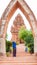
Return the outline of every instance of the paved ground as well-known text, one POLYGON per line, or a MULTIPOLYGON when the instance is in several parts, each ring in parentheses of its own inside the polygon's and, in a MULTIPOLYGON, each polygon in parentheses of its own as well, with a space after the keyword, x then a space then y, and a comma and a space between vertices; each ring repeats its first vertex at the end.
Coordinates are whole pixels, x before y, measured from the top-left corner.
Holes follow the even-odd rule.
POLYGON ((24 50, 25 50, 24 45, 21 45, 17 46, 17 56, 15 57, 0 57, 0 65, 37 65, 37 56, 29 54, 30 53, 25 53, 24 50))
POLYGON ((32 55, 30 54, 25 52, 25 45, 24 44, 21 44, 17 45, 17 52, 16 56, 18 57, 22 57, 26 55, 32 55))
POLYGON ((35 56, 26 56, 22 57, 0 57, 0 65, 37 65, 37 57, 35 56))

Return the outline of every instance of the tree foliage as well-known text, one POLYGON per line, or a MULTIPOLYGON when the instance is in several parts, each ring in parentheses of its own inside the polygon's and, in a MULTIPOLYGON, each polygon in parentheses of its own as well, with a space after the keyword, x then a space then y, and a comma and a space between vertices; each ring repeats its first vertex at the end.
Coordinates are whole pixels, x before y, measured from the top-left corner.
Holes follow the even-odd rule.
POLYGON ((31 53, 35 52, 34 51, 34 38, 32 32, 32 31, 25 29, 23 28, 25 27, 21 27, 18 34, 19 39, 21 39, 25 41, 26 42, 25 45, 29 48, 31 53))
POLYGON ((21 27, 18 34, 19 39, 23 39, 24 41, 25 37, 27 37, 28 33, 26 29, 23 28, 25 27, 21 27))

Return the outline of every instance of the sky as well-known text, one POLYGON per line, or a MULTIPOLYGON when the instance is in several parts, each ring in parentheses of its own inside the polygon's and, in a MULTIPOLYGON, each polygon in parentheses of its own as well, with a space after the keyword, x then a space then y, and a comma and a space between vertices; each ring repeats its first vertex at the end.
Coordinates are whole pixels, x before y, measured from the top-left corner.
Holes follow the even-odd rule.
POLYGON ((25 0, 33 12, 37 20, 37 0, 25 0))
MULTIPOLYGON (((7 32, 9 36, 8 35, 8 40, 12 39, 11 38, 11 34, 10 30, 11 24, 13 24, 12 20, 13 22, 18 13, 20 13, 23 18, 25 24, 28 30, 29 29, 31 28, 26 18, 20 10, 18 9, 12 17, 9 23, 8 27, 7 32), (17 13, 17 14, 16 15, 16 13, 17 13)), ((33 12, 37 20, 37 0, 25 0, 33 12)), ((0 19, 3 13, 10 1, 11 0, 0 0, 0 19)))

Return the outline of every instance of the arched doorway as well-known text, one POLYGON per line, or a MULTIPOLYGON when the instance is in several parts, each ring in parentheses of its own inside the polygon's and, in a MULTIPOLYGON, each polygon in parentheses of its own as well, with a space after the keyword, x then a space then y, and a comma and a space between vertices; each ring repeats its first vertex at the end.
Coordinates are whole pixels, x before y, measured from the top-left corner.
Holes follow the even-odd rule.
POLYGON ((1 22, 2 20, 1 25, 1 32, 0 39, 1 43, 0 41, 2 47, 2 41, 3 43, 4 44, 2 48, 3 50, 2 53, 5 54, 6 52, 5 51, 5 38, 8 25, 9 21, 14 13, 17 9, 18 8, 21 10, 27 19, 31 26, 32 31, 34 36, 34 52, 37 53, 37 26, 36 19, 33 13, 27 4, 24 0, 11 0, 11 1, 6 9, 3 14, 1 18, 1 22), (4 48, 3 48, 3 47, 4 47, 4 48))

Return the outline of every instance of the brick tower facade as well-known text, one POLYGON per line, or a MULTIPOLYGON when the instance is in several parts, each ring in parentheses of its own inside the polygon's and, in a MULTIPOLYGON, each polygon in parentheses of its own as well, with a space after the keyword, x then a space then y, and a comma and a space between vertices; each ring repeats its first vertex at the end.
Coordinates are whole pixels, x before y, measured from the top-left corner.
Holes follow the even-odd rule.
POLYGON ((12 42, 14 40, 19 43, 23 43, 23 40, 20 40, 18 37, 18 32, 22 25, 23 26, 26 28, 24 22, 24 21, 21 15, 19 14, 18 14, 15 19, 13 23, 13 25, 11 29, 12 36, 12 40, 11 38, 12 42))

